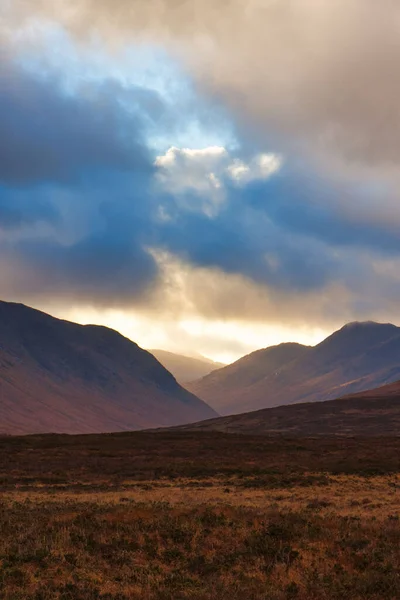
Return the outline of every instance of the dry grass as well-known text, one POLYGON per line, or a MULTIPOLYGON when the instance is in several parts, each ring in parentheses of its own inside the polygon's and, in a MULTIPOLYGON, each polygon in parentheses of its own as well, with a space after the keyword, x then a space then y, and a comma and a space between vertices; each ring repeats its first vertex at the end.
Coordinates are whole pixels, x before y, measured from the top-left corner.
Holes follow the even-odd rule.
POLYGON ((193 506, 204 505, 245 507, 266 510, 300 511, 311 508, 317 509, 322 513, 333 513, 337 515, 362 518, 371 517, 380 521, 400 514, 400 475, 374 477, 346 476, 330 476, 324 485, 305 486, 301 485, 286 488, 264 489, 258 486, 250 487, 251 481, 247 480, 244 485, 241 479, 230 479, 222 481, 217 478, 205 480, 178 479, 170 482, 166 481, 123 482, 123 490, 95 492, 82 490, 78 492, 64 488, 48 490, 46 486, 40 485, 24 491, 17 490, 5 492, 1 495, 3 503, 48 503, 72 502, 115 505, 122 503, 167 503, 173 506, 180 505, 193 506))
POLYGON ((50 438, 42 438, 4 439, 0 462, 2 485, 0 499, 0 599, 7 600, 398 600, 400 596, 400 478, 392 452, 398 441, 382 439, 370 455, 363 440, 336 441, 328 440, 281 441, 279 448, 265 440, 208 436, 163 438, 139 434, 128 441, 106 436, 102 447, 100 438, 50 438), (205 449, 197 465, 193 458, 200 445, 205 449), (213 450, 215 459, 206 465, 204 455, 213 450), (97 468, 90 478, 89 467, 96 464, 97 468), (163 457, 163 472, 158 471, 163 457))

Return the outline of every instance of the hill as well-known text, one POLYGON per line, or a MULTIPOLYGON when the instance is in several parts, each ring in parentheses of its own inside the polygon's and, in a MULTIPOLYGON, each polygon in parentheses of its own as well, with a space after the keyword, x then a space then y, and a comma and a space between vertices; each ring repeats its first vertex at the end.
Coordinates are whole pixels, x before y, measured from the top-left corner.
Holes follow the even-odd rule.
POLYGON ((149 350, 166 369, 171 372, 178 381, 183 384, 203 377, 216 369, 222 368, 224 365, 221 363, 217 363, 204 357, 191 357, 177 354, 167 351, 158 349, 154 350, 149 350))
POLYGON ((73 433, 109 432, 178 424, 215 416, 215 411, 179 385, 171 374, 149 353, 115 331, 101 326, 84 326, 60 320, 23 305, 0 302, 0 433, 22 434, 48 432, 73 433))
POLYGON ((223 417, 180 427, 184 431, 214 431, 239 434, 256 435, 317 436, 337 435, 342 436, 400 436, 400 381, 391 384, 334 400, 324 402, 297 404, 290 406, 283 406, 242 414, 223 417))
POLYGON ((264 408, 304 402, 313 402, 334 399, 343 395, 369 389, 395 381, 400 378, 400 328, 393 325, 366 322, 348 324, 314 347, 284 344, 253 353, 226 367, 190 384, 189 389, 224 415, 247 412, 264 408))

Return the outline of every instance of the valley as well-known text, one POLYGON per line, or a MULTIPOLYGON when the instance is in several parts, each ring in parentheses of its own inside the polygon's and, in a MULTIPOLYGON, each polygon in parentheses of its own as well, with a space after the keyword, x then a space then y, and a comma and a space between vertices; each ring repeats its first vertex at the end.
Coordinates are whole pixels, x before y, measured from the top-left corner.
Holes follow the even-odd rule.
MULTIPOLYGON (((389 380, 397 375, 398 330, 395 326, 366 323, 346 326, 315 347, 284 344, 255 352, 200 379, 221 394, 215 404, 223 412, 236 405, 247 406, 247 392, 257 390, 266 407, 256 411, 224 416, 182 386, 153 355, 110 328, 64 322, 22 305, 0 303, 0 597, 5 600, 216 600, 262 600, 397 600, 400 594, 400 381, 330 400, 329 395, 389 380)), ((193 368, 193 362, 173 354, 174 367, 193 368)), ((211 369, 218 364, 203 363, 199 367, 211 369)))

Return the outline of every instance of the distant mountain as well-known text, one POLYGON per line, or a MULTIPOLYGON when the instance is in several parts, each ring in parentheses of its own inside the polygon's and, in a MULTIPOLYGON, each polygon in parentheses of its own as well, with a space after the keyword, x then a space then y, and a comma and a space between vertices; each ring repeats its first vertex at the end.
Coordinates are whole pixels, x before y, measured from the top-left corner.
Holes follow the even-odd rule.
POLYGON ((214 407, 222 415, 246 412, 263 408, 303 402, 313 402, 333 399, 345 394, 361 391, 400 379, 400 328, 390 324, 380 324, 372 322, 355 323, 345 326, 314 347, 285 344, 256 352, 187 386, 194 393, 214 407))
POLYGON ((215 416, 215 411, 179 385, 171 374, 148 352, 113 330, 98 326, 84 326, 60 320, 23 305, 0 302, 0 433, 22 434, 48 432, 83 433, 120 431, 178 424, 215 416))
POLYGON ((191 390, 196 390, 204 397, 209 397, 212 403, 219 405, 221 414, 229 414, 232 405, 240 412, 240 399, 245 394, 246 390, 250 390, 258 383, 270 376, 274 376, 283 366, 301 357, 308 351, 310 347, 295 343, 285 343, 256 351, 239 359, 239 360, 185 386, 191 390), (236 407, 237 398, 239 403, 236 407))
POLYGON ((204 357, 190 357, 173 353, 163 350, 155 349, 157 350, 149 350, 166 369, 170 371, 179 382, 183 384, 195 380, 204 376, 216 369, 218 369, 224 366, 222 363, 218 363, 204 357))
POLYGON ((258 435, 313 436, 400 436, 400 381, 388 385, 338 399, 323 402, 299 404, 266 409, 254 412, 218 418, 180 427, 177 429, 187 431, 217 431, 227 433, 258 435))

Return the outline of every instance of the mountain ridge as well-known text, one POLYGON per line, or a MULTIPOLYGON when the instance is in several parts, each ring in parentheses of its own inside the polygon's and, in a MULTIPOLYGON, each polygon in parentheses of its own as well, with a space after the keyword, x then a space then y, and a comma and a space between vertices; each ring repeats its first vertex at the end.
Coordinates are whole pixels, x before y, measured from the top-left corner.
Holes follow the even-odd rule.
POLYGON ((0 302, 0 433, 36 433, 47 432, 70 433, 108 432, 147 428, 157 422, 163 426, 192 421, 195 415, 214 415, 215 411, 178 384, 173 376, 149 353, 115 330, 96 325, 81 325, 56 318, 21 304, 0 302))
MULTIPOLYGON (((369 322, 354 322, 343 326, 314 347, 303 347, 297 358, 283 361, 277 370, 273 371, 267 363, 264 372, 262 364, 258 365, 259 377, 251 383, 246 382, 248 367, 258 361, 259 351, 251 354, 224 369, 215 371, 210 375, 187 386, 194 393, 214 407, 219 413, 224 415, 247 412, 270 407, 302 402, 334 399, 344 394, 360 391, 400 379, 400 329, 394 325, 369 322), (237 386, 232 386, 230 381, 231 373, 236 370, 237 386), (240 385, 240 379, 245 383, 240 385)), ((280 345, 265 349, 262 357, 268 357, 268 350, 280 348, 280 345)))

